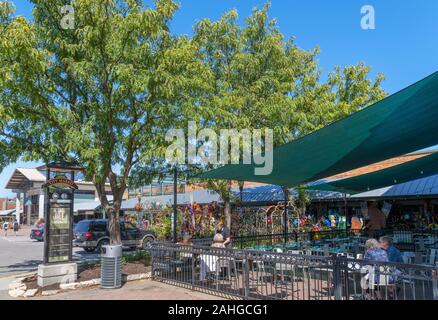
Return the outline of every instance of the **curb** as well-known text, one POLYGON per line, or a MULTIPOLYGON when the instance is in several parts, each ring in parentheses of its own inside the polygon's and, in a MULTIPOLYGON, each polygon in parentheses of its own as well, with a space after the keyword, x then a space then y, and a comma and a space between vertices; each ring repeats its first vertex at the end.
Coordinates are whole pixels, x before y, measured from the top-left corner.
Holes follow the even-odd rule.
MULTIPOLYGON (((8 292, 10 296, 14 298, 18 298, 22 297, 27 298, 34 297, 41 289, 27 289, 26 284, 23 282, 26 280, 37 275, 37 273, 33 273, 17 279, 11 283, 8 287, 9 291, 8 292)), ((41 296, 48 296, 55 295, 62 292, 88 288, 100 285, 102 279, 98 278, 99 279, 94 279, 85 281, 62 284, 60 284, 60 290, 45 290, 41 291, 41 296)), ((149 273, 144 273, 128 275, 123 275, 122 280, 125 282, 137 281, 142 280, 147 280, 151 279, 151 272, 147 272, 149 273)))

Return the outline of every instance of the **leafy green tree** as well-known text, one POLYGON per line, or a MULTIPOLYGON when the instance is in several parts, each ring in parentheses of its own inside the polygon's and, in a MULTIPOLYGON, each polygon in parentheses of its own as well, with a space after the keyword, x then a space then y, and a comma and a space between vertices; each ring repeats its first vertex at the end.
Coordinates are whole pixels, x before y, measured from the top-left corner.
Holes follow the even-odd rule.
MULTIPOLYGON (((62 0, 34 0, 33 22, 13 15, 12 5, 0 0, 0 142, 0 168, 19 159, 51 161, 60 158, 77 162, 85 168, 86 177, 95 183, 101 203, 107 212, 112 243, 120 243, 118 214, 129 179, 138 182, 140 176, 150 180, 165 165, 164 156, 166 146, 165 135, 169 128, 185 128, 188 120, 197 120, 200 126, 217 130, 231 128, 270 128, 274 130, 274 147, 310 132, 380 99, 385 94, 380 88, 381 76, 372 82, 368 76, 369 68, 362 64, 335 69, 326 82, 322 81, 317 61, 318 49, 307 51, 299 48, 292 39, 285 39, 275 21, 268 18, 268 6, 254 10, 243 26, 239 25, 236 11, 231 11, 215 22, 206 19, 196 24, 193 38, 171 35, 169 24, 178 7, 172 0, 156 0, 154 7, 146 7, 141 0, 75 0, 74 5, 74 27, 64 29, 62 8, 66 2, 62 0), (105 182, 110 183, 114 199, 110 204, 105 193, 105 182)), ((220 192, 225 202, 227 223, 231 224, 230 209, 230 181, 208 181, 209 186, 220 192)))
POLYGON ((97 190, 101 203, 108 215, 111 244, 121 243, 119 223, 119 211, 130 173, 138 167, 163 158, 166 145, 165 134, 168 128, 175 127, 184 122, 192 107, 190 97, 198 96, 197 90, 204 90, 203 65, 197 58, 197 48, 186 36, 172 36, 168 26, 178 6, 172 0, 156 0, 154 6, 146 7, 141 0, 74 0, 74 28, 65 28, 62 8, 66 2, 62 0, 33 0, 33 21, 13 16, 13 7, 9 2, 0 1, 0 130, 1 168, 20 159, 50 161, 57 159, 75 161, 84 167, 86 178, 93 182, 97 190), (105 192, 105 185, 108 181, 114 198, 111 204, 105 192))
MULTIPOLYGON (((274 148, 309 133, 383 98, 385 94, 380 86, 384 76, 380 75, 373 81, 369 79, 370 68, 361 63, 355 66, 339 67, 329 74, 327 82, 321 80, 321 71, 318 66, 318 48, 309 51, 299 48, 292 39, 286 39, 279 29, 275 20, 268 18, 269 5, 265 5, 262 9, 254 9, 251 15, 246 18, 243 26, 239 25, 237 12, 233 10, 227 13, 218 20, 213 22, 208 19, 201 20, 195 27, 194 41, 199 45, 200 58, 210 69, 208 89, 200 99, 198 111, 202 115, 203 125, 216 130, 231 128, 271 128, 274 133, 274 148)), ((226 220, 229 227, 231 222, 230 199, 231 201, 230 181, 208 181, 207 186, 220 193, 225 203, 226 220)))

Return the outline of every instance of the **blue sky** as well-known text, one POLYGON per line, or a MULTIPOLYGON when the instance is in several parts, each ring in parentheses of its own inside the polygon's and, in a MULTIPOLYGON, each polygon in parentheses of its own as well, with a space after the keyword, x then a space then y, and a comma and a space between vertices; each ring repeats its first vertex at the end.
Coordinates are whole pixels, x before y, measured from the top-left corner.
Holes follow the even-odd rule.
MULTIPOLYGON (((383 87, 388 93, 393 93, 438 70, 438 43, 435 38, 438 33, 438 1, 434 0, 318 0, 271 0, 271 17, 276 18, 282 32, 288 37, 295 36, 297 45, 305 49, 310 49, 316 46, 321 47, 320 65, 325 75, 337 65, 351 65, 362 61, 373 67, 372 76, 382 72, 386 77, 383 87), (376 9, 376 30, 363 30, 360 25, 362 15, 360 11, 363 5, 372 5, 376 9)), ((172 31, 177 34, 191 34, 194 23, 204 18, 217 19, 228 10, 237 8, 241 21, 250 14, 253 7, 262 7, 266 1, 258 0, 180 0, 181 8, 177 13, 172 24, 172 31)), ((6 168, 0 176, 0 196, 13 196, 4 187, 13 170, 18 166, 33 167, 35 163, 17 163, 6 168)), ((31 18, 31 5, 26 0, 15 0, 16 14, 31 18)))

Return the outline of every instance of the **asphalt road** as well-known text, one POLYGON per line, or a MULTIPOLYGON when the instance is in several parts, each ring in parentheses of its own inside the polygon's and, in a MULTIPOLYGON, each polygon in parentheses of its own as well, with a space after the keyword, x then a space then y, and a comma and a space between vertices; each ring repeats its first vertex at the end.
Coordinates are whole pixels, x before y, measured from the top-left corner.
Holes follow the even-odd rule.
MULTIPOLYGON (((38 242, 30 239, 28 235, 21 235, 15 236, 11 234, 8 237, 0 236, 0 299, 8 299, 9 296, 7 292, 8 286, 14 279, 24 274, 37 270, 39 264, 42 263, 44 242, 38 242)), ((99 255, 96 253, 88 253, 79 248, 73 248, 73 259, 76 261, 92 260, 99 259, 99 255)))

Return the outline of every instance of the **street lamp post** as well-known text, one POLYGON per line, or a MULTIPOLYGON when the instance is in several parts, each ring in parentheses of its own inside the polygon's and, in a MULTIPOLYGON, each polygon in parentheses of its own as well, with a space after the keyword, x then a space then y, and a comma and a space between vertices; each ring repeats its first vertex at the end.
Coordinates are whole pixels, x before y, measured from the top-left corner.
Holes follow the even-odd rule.
POLYGON ((240 195, 240 212, 241 218, 244 218, 243 199, 243 195, 244 181, 239 180, 238 183, 240 195))
POLYGON ((242 181, 238 181, 238 184, 240 193, 240 197, 241 207, 243 207, 243 193, 244 183, 246 182, 242 181))

